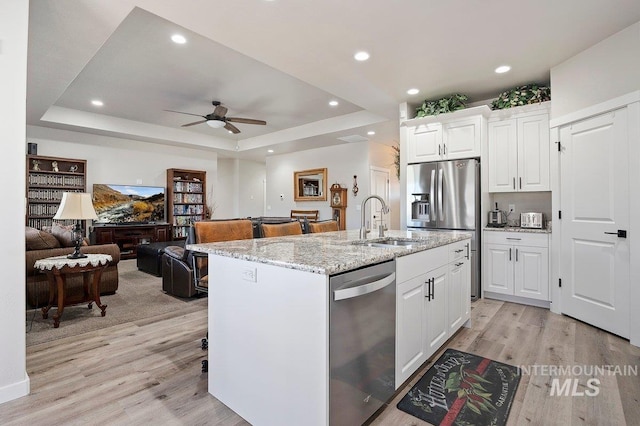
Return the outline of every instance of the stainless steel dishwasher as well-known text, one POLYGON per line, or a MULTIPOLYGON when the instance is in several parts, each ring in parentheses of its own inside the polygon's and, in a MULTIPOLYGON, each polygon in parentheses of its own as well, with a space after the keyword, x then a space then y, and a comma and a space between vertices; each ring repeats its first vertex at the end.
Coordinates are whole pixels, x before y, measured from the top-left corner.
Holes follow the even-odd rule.
POLYGON ((395 329, 396 305, 395 261, 389 261, 330 277, 330 311, 329 344, 330 384, 329 405, 331 426, 347 426, 361 425, 393 395, 395 386, 395 329))

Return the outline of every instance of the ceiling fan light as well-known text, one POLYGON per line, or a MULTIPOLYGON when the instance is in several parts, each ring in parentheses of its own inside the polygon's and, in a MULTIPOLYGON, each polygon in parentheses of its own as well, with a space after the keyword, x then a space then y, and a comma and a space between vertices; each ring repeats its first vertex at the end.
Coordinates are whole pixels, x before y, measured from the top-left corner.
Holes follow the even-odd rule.
POLYGON ((225 126, 227 124, 223 121, 221 120, 217 120, 213 119, 215 120, 207 120, 206 124, 211 127, 214 128, 221 128, 225 126))

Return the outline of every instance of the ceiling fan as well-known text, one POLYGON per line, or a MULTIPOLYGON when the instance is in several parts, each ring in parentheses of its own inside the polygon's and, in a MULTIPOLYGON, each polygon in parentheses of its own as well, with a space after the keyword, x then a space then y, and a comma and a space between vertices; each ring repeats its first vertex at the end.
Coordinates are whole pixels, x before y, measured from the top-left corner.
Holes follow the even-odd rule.
POLYGON ((226 117, 227 108, 221 105, 221 102, 217 101, 211 101, 215 108, 212 113, 205 115, 194 114, 185 112, 170 110, 165 110, 165 111, 183 114, 196 116, 204 118, 204 120, 200 120, 182 125, 181 127, 187 127, 207 122, 205 123, 213 128, 219 128, 223 127, 234 134, 240 133, 239 129, 231 123, 233 122, 247 124, 266 125, 266 121, 247 118, 233 117, 226 117))

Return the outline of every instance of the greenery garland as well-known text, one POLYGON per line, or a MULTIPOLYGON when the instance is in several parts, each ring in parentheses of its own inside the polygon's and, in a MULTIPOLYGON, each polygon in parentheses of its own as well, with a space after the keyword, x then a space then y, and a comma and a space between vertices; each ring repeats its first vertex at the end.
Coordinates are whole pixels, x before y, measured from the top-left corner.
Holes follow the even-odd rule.
POLYGON ((425 100, 421 106, 416 109, 416 117, 423 117, 433 115, 437 115, 441 113, 447 113, 466 108, 465 101, 469 100, 466 95, 460 94, 452 94, 452 95, 436 100, 425 100))
POLYGON ((536 84, 530 84, 513 88, 502 93, 498 97, 498 98, 492 101, 491 106, 492 110, 503 109, 547 101, 551 99, 550 95, 551 95, 549 87, 536 84))

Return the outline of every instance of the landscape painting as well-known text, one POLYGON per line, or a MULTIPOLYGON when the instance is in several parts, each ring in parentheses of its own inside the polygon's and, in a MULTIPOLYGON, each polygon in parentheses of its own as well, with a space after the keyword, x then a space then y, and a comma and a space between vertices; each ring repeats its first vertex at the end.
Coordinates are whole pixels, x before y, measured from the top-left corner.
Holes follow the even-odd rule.
POLYGON ((125 185, 93 184, 93 205, 98 217, 97 223, 126 223, 124 224, 165 222, 165 202, 164 187, 158 187, 125 185))

